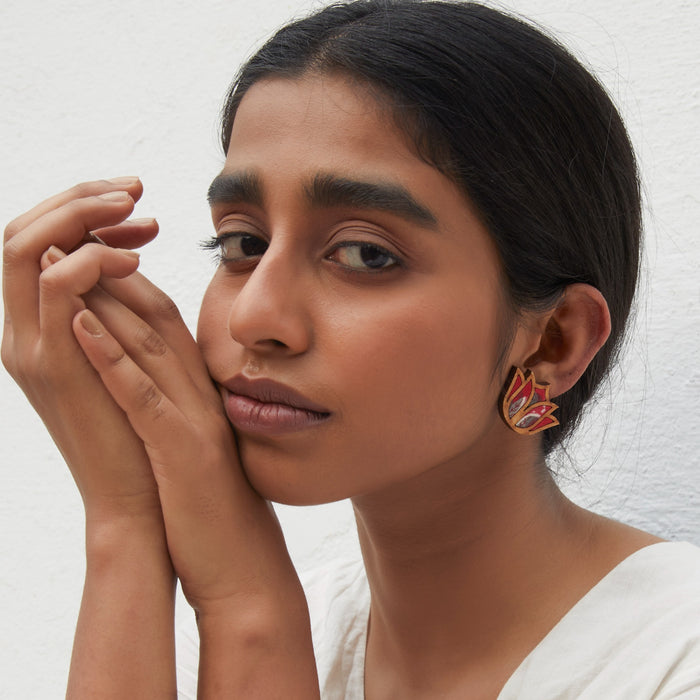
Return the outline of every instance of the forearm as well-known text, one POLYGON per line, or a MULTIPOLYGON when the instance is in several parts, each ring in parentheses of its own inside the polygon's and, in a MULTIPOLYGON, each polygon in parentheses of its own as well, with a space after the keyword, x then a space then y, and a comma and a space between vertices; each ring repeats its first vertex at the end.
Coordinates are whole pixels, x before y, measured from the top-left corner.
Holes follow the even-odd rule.
MULTIPOLYGON (((145 446, 88 361, 74 335, 75 313, 89 306, 118 327, 138 316, 143 297, 154 303, 153 289, 134 273, 139 261, 130 251, 111 248, 122 243, 136 247, 154 236, 158 229, 155 220, 126 221, 143 189, 137 178, 85 183, 47 200, 11 222, 5 230, 3 262, 3 290, 6 321, 2 341, 2 361, 37 410, 63 454, 87 508, 87 573, 70 674, 68 694, 69 698, 171 698, 175 695, 173 624, 174 576, 166 543, 157 486, 145 446), (86 230, 104 237, 109 245, 84 244, 86 230)), ((153 323, 158 330, 160 316, 153 323)))
POLYGON ((198 625, 200 637, 200 653, 198 695, 199 700, 215 700, 221 698, 249 698, 253 700, 312 700, 320 696, 312 644, 308 611, 301 587, 283 598, 277 597, 274 602, 254 597, 198 615, 198 625))
POLYGON ((162 324, 161 333, 148 322, 159 317, 156 309, 141 308, 136 316, 106 325, 92 310, 83 310, 72 319, 75 337, 106 388, 144 444, 157 485, 170 557, 188 600, 198 614, 200 642, 199 696, 208 700, 228 698, 311 700, 319 695, 306 602, 272 507, 253 491, 241 470, 235 437, 199 349, 179 317, 162 324))
POLYGON ((145 516, 126 517, 117 522, 93 524, 88 519, 86 579, 74 644, 67 693, 69 700, 122 698, 139 699, 175 698, 176 693, 174 643, 174 601, 175 579, 168 554, 162 523, 156 515, 146 518, 154 522, 144 523, 145 516))

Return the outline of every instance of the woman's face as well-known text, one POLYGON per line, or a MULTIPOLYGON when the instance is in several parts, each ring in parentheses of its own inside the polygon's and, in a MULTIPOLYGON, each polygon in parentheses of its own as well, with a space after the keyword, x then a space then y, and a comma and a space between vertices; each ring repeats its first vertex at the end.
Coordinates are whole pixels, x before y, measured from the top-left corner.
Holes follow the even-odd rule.
POLYGON ((366 494, 418 475, 447 461, 462 469, 501 440, 507 431, 498 417, 496 407, 504 372, 493 372, 502 343, 504 311, 496 250, 473 210, 450 180, 418 157, 384 111, 363 88, 339 77, 310 75, 297 79, 269 79, 255 84, 244 97, 236 116, 225 166, 210 190, 212 214, 222 260, 204 297, 197 336, 211 374, 221 389, 226 409, 237 435, 244 467, 253 486, 266 498, 286 503, 317 503, 366 494))

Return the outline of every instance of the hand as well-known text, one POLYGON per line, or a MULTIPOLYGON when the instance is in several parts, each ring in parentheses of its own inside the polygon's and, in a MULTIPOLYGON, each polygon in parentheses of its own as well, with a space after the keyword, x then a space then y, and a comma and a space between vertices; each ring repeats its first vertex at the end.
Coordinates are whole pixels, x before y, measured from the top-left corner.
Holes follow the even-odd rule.
POLYGON ((290 579, 296 580, 278 523, 270 506, 249 485, 241 469, 233 432, 224 413, 220 396, 210 378, 193 339, 179 319, 173 319, 172 324, 180 326, 180 344, 175 348, 143 320, 144 310, 120 323, 103 323, 89 309, 76 314, 74 325, 75 335, 87 357, 145 445, 153 473, 157 481, 171 557, 189 602, 198 611, 244 594, 257 593, 265 588, 276 589, 290 579))
POLYGON ((250 487, 240 467, 233 432, 225 416, 219 395, 212 383, 192 338, 175 346, 146 322, 144 309, 125 323, 104 323, 88 309, 77 313, 73 324, 76 337, 86 355, 144 443, 158 487, 170 555, 184 593, 197 615, 200 637, 199 696, 262 697, 315 698, 319 696, 306 602, 272 508, 250 487))
POLYGON ((109 242, 128 246, 141 245, 157 233, 156 221, 124 222, 142 193, 141 183, 135 177, 124 180, 85 183, 47 200, 8 225, 5 232, 3 285, 5 309, 5 325, 2 346, 2 361, 36 409, 68 463, 86 506, 97 510, 157 504, 157 491, 143 446, 79 348, 71 329, 72 318, 86 303, 81 294, 98 308, 104 308, 109 295, 95 287, 101 274, 107 273, 112 277, 124 277, 134 273, 139 258, 105 246, 89 245, 65 259, 65 253, 79 245, 87 231, 96 230, 109 242))
POLYGON ((135 272, 139 256, 92 243, 81 246, 86 233, 95 229, 108 244, 134 247, 148 241, 158 232, 155 220, 124 221, 143 191, 139 180, 133 179, 87 183, 44 202, 10 224, 5 231, 4 262, 5 328, 2 345, 2 360, 43 419, 67 461, 85 503, 87 538, 87 570, 80 615, 75 637, 67 698, 173 697, 175 689, 173 624, 174 604, 174 578, 165 537, 156 484, 144 446, 75 341, 71 323, 76 312, 88 305, 117 326, 145 308, 157 314, 149 321, 167 335, 168 321, 178 313, 171 301, 135 272), (130 668, 129 674, 113 675, 114 668, 130 668), (116 199, 100 197, 117 191, 116 199))

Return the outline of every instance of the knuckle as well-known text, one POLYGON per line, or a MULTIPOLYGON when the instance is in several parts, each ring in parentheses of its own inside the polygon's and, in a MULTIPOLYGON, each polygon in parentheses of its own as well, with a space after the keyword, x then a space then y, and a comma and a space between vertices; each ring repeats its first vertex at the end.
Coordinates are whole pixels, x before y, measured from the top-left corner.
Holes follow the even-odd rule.
POLYGON ((21 222, 19 218, 17 218, 8 223, 4 230, 4 240, 6 243, 9 241, 22 230, 21 222))
POLYGON ((6 238, 3 249, 3 263, 6 268, 11 268, 21 263, 24 255, 25 255, 25 248, 17 242, 17 238, 6 238))
POLYGON ((160 319, 167 321, 179 321, 181 317, 178 307, 171 298, 159 289, 155 289, 152 294, 152 302, 151 304, 154 315, 160 319))
POLYGON ((87 365, 87 360, 83 358, 78 364, 68 362, 64 354, 56 352, 55 346, 52 342, 42 338, 36 342, 28 343, 20 343, 14 339, 10 333, 6 333, 0 348, 0 355, 3 365, 14 380, 26 393, 31 392, 37 395, 55 395, 73 388, 75 384, 75 370, 82 364, 87 365))
POLYGON ((109 254, 113 249, 108 246, 92 241, 88 241, 82 245, 76 252, 79 252, 81 256, 97 259, 103 258, 105 254, 109 254))
POLYGON ((136 388, 135 393, 137 404, 140 410, 147 411, 155 419, 162 417, 165 412, 165 407, 162 393, 149 378, 142 378, 139 382, 136 388))
POLYGON ((104 348, 105 358, 106 362, 113 367, 117 367, 125 362, 127 358, 126 352, 124 350, 119 344, 109 344, 108 347, 104 348))
POLYGON ((49 392, 55 395, 63 392, 73 385, 74 378, 64 363, 49 350, 47 352, 46 343, 41 342, 31 358, 27 357, 17 361, 16 370, 26 385, 30 385, 39 392, 49 392))
POLYGON ((40 273, 39 278, 39 289, 41 295, 51 295, 65 288, 70 278, 64 271, 63 267, 59 265, 53 265, 40 273))
POLYGON ((17 351, 14 335, 8 318, 5 318, 5 328, 0 346, 0 360, 3 366, 14 380, 19 384, 22 376, 21 358, 27 355, 17 351))
POLYGON ((151 328, 145 325, 140 325, 136 331, 135 340, 139 347, 149 355, 157 357, 161 357, 167 353, 168 347, 160 335, 151 328))
POLYGON ((72 199, 64 204, 61 208, 67 219, 74 219, 80 216, 84 210, 86 204, 83 198, 79 198, 75 199, 72 199))
POLYGON ((3 337, 2 344, 0 348, 0 358, 4 367, 17 384, 23 386, 27 381, 27 366, 26 355, 18 351, 13 340, 7 337, 3 337))
POLYGON ((16 355, 13 350, 11 342, 8 339, 6 334, 3 338, 0 348, 0 359, 3 366, 14 379, 18 375, 17 366, 15 359, 16 355))

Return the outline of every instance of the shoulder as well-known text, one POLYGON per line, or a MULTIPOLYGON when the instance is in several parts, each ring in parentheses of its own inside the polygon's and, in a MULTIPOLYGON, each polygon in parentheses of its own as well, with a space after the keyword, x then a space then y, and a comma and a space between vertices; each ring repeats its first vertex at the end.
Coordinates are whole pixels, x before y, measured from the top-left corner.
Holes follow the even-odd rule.
POLYGON ((301 574, 300 578, 306 594, 311 622, 313 642, 322 697, 327 700, 361 697, 364 677, 364 659, 370 602, 370 593, 362 561, 358 560, 337 560, 301 574))
POLYGON ((541 697, 573 697, 588 699, 606 697, 665 700, 693 692, 700 696, 700 549, 690 544, 662 542, 640 549, 621 562, 575 605, 523 662, 505 686, 501 700, 541 697))

